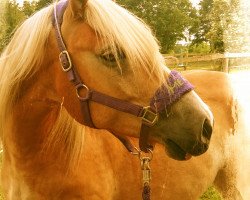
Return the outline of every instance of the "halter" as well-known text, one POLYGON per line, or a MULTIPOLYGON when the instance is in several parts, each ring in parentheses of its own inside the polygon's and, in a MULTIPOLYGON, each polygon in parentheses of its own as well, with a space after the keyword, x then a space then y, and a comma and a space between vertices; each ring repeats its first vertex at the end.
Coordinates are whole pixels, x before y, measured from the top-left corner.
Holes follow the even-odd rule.
MULTIPOLYGON (((67 75, 70 82, 74 85, 76 90, 76 94, 80 102, 81 106, 81 110, 84 117, 84 121, 83 124, 90 127, 95 128, 94 124, 91 117, 89 105, 89 102, 92 101, 120 111, 134 115, 142 119, 142 124, 140 133, 139 144, 141 151, 148 152, 151 147, 148 143, 150 128, 151 127, 157 124, 160 112, 165 110, 167 106, 171 106, 175 102, 180 99, 181 96, 193 89, 193 86, 176 71, 171 71, 168 78, 165 83, 158 89, 153 97, 150 102, 150 105, 146 107, 139 105, 107 95, 91 89, 82 81, 78 73, 75 68, 69 52, 68 52, 61 33, 61 27, 63 20, 63 15, 68 4, 67 0, 63 0, 58 3, 54 8, 53 21, 53 25, 55 29, 56 36, 58 47, 60 51, 59 58, 61 65, 62 69, 67 75), (82 96, 79 92, 85 90, 85 96, 82 96)), ((125 139, 118 136, 118 137, 123 143, 130 152, 132 152, 131 144, 125 139)))

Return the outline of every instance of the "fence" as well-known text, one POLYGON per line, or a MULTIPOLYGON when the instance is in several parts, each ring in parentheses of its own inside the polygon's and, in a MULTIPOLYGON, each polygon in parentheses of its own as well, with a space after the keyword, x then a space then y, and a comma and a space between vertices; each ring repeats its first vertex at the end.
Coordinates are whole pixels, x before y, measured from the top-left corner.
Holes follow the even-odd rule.
POLYGON ((250 53, 236 53, 214 54, 192 54, 184 53, 182 54, 166 54, 164 55, 166 60, 167 65, 171 68, 176 68, 180 70, 193 69, 203 69, 220 71, 229 72, 230 70, 239 69, 250 69, 250 53))

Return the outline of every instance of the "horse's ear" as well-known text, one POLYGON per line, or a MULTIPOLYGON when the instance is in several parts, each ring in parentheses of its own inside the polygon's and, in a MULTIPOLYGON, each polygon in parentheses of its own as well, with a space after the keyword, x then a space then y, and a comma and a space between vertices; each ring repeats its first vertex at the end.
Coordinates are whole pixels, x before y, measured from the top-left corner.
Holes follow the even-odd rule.
POLYGON ((71 9, 73 15, 76 16, 82 16, 83 13, 87 2, 89 0, 69 0, 69 5, 71 9))

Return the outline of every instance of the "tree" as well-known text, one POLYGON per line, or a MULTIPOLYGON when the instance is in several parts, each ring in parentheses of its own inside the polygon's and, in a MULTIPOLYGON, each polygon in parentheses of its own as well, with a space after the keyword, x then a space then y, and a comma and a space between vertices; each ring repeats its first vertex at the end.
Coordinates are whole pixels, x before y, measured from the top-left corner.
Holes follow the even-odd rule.
POLYGON ((213 6, 210 15, 211 26, 209 31, 207 32, 206 36, 210 43, 211 49, 214 52, 219 52, 223 53, 225 51, 224 38, 224 30, 227 28, 229 20, 230 20, 229 10, 230 10, 229 4, 225 1, 221 1, 215 0, 213 4, 213 6))
POLYGON ((19 9, 25 14, 26 18, 27 17, 31 16, 36 10, 37 4, 37 2, 33 2, 25 1, 24 0, 22 8, 19 9))
POLYGON ((1 24, 1 30, 0 47, 0 51, 7 45, 10 40, 10 39, 12 36, 14 31, 19 24, 25 19, 25 15, 24 14, 19 8, 19 6, 15 0, 13 1, 7 1, 5 7, 4 11, 2 15, 1 24))
POLYGON ((0 4, 1 6, 0 11, 1 9, 0 28, 1 32, 0 33, 0 52, 2 51, 4 47, 8 44, 17 26, 36 11, 48 5, 48 4, 53 2, 53 0, 43 0, 30 2, 26 0, 24 2, 22 7, 15 1, 17 0, 6 0, 5 2, 0 4))
MULTIPOLYGON (((152 28, 157 38, 161 44, 163 53, 168 52, 173 49, 175 45, 178 40, 187 39, 189 35, 197 30, 193 27, 197 27, 197 21, 196 10, 192 6, 189 0, 117 0, 123 5, 148 23, 152 28)), ((10 17, 5 22, 5 30, 4 34, 6 38, 4 45, 8 42, 12 32, 16 25, 36 11, 44 7, 53 2, 53 0, 40 0, 36 2, 31 3, 27 0, 23 2, 23 7, 19 7, 15 0, 8 3, 8 9, 6 9, 6 14, 5 18, 10 17), (16 16, 15 19, 12 17, 16 16)))
POLYGON ((37 0, 36 6, 36 10, 38 10, 42 9, 42 8, 47 6, 52 3, 53 3, 53 0, 39 0, 38 2, 37 0))
POLYGON ((187 39, 190 33, 194 32, 193 27, 197 22, 197 17, 195 8, 192 5, 189 0, 118 0, 117 2, 121 4, 132 12, 136 15, 144 20, 153 30, 162 47, 162 53, 168 52, 173 49, 175 45, 178 40, 187 39), (186 32, 189 34, 185 35, 185 33, 186 32))
POLYGON ((200 9, 198 13, 198 19, 199 19, 197 32, 195 34, 195 38, 193 41, 194 44, 198 44, 204 42, 204 41, 206 42, 208 41, 206 37, 206 35, 209 31, 211 29, 211 25, 210 16, 212 9, 214 0, 204 0, 199 3, 200 9))
POLYGON ((231 10, 231 5, 225 0, 204 0, 200 2, 199 18, 199 27, 196 34, 195 35, 195 39, 193 40, 193 44, 198 45, 204 42, 209 42, 210 46, 212 52, 218 52, 223 53, 225 50, 224 35, 226 30, 232 19, 231 10))
POLYGON ((2 41, 1 41, 4 35, 4 28, 5 26, 3 18, 4 19, 5 10, 7 1, 1 1, 0 4, 0 53, 1 51, 1 47, 2 41))

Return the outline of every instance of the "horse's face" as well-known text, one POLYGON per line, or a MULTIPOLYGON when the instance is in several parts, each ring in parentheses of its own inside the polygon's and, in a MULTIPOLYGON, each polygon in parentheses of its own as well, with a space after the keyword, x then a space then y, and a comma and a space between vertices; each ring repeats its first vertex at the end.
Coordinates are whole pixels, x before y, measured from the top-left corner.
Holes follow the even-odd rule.
MULTIPOLYGON (((102 25, 106 23, 106 27, 95 30, 95 25, 79 16, 86 12, 89 16, 98 14, 90 13, 98 7, 101 8, 101 3, 96 7, 88 9, 99 1, 90 0, 85 11, 85 3, 77 0, 71 0, 65 12, 62 27, 62 35, 71 56, 72 61, 82 80, 90 89, 136 104, 144 106, 148 106, 157 89, 160 87, 164 78, 168 77, 170 71, 164 65, 156 43, 148 30, 144 27, 146 32, 144 36, 142 31, 135 36, 129 32, 136 32, 137 27, 133 27, 134 30, 129 30, 130 26, 123 24, 135 20, 131 15, 132 20, 130 19, 112 24, 116 19, 109 18, 112 21, 106 21, 108 19, 106 12, 99 19, 104 21, 100 23, 102 25), (117 28, 120 25, 122 36, 114 43, 107 43, 107 40, 114 39, 116 35, 109 34, 103 36, 100 32, 106 28, 108 32, 113 27, 117 28), (133 52, 135 59, 141 53, 144 61, 139 58, 133 62, 133 52), (120 41, 124 39, 127 30, 127 42, 124 44, 120 41), (126 50, 127 46, 132 53, 126 50), (143 50, 139 51, 140 45, 143 50), (114 53, 114 48, 118 49, 114 53), (123 28, 124 25, 127 29, 123 28), (138 44, 144 42, 144 44, 138 44)), ((191 91, 182 96, 179 100, 166 109, 165 111, 160 113, 158 123, 150 130, 150 140, 162 143, 171 157, 181 160, 185 159, 186 153, 194 155, 199 155, 207 150, 212 130, 213 119, 212 114, 195 92, 191 91)), ((106 129, 117 135, 123 135, 139 137, 142 122, 141 118, 108 107, 101 104, 91 101, 89 106, 92 119, 95 127, 102 129, 106 129)), ((62 71, 58 59, 58 48, 57 48, 54 34, 52 34, 51 52, 54 52, 57 91, 64 99, 63 104, 67 110, 78 122, 83 123, 85 117, 81 110, 79 100, 76 95, 76 91, 72 84, 68 81, 67 75, 62 71)), ((114 3, 105 0, 102 4, 110 4, 105 8, 111 7, 118 8, 114 3)), ((120 11, 116 11, 114 18, 118 17, 120 11)), ((86 90, 78 91, 84 95, 86 90)))

